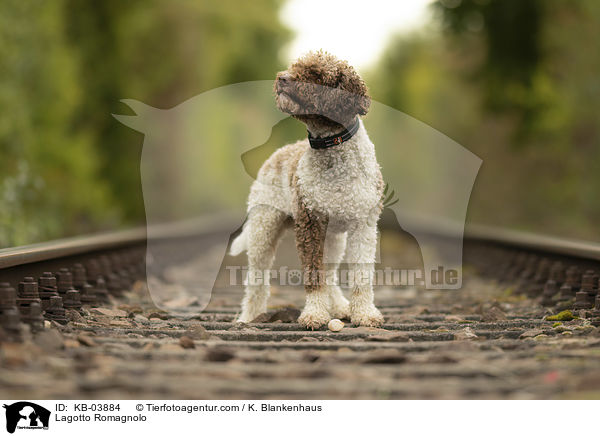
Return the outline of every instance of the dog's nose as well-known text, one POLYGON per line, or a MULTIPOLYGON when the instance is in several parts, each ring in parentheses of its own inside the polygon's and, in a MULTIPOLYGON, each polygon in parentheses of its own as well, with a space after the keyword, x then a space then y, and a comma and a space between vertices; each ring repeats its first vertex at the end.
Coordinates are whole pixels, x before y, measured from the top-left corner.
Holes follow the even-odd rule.
POLYGON ((280 73, 277 78, 276 86, 278 91, 280 92, 288 88, 291 84, 291 77, 289 74, 285 73, 280 73))
POLYGON ((278 77, 280 83, 282 84, 286 84, 290 79, 290 75, 286 73, 281 73, 278 77))

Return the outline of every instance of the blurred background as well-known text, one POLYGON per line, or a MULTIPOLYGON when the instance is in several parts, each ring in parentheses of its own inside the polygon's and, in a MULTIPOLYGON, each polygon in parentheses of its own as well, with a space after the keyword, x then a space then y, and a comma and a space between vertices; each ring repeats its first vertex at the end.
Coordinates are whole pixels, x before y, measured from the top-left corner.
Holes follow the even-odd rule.
MULTIPOLYGON (((0 248, 86 233, 136 226, 145 222, 139 167, 144 135, 120 124, 110 114, 133 114, 120 100, 128 97, 158 108, 171 108, 203 92, 232 83, 274 78, 275 73, 305 51, 323 48, 353 64, 365 78, 375 100, 407 114, 440 131, 484 160, 471 196, 467 221, 599 241, 600 204, 597 193, 600 189, 600 49, 600 3, 593 0, 476 0, 346 1, 256 0, 252 2, 164 1, 3 0, 0 11, 0 248)), ((205 205, 211 209, 227 208, 217 200, 245 199, 247 187, 223 182, 219 195, 205 205)), ((299 123, 283 121, 273 145, 305 134, 299 123)), ((224 151, 218 168, 197 168, 227 175, 228 160, 224 151)), ((264 156, 245 156, 259 165, 264 156)))

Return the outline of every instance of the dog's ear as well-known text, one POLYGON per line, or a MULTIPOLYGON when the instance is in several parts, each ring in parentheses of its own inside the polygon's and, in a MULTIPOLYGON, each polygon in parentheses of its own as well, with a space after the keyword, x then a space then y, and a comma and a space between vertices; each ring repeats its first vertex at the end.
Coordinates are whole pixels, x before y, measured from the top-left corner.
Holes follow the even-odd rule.
POLYGON ((327 89, 327 95, 323 100, 328 103, 323 105, 321 115, 324 115, 338 123, 344 124, 352 120, 357 115, 366 115, 369 109, 372 98, 367 94, 360 94, 338 89, 327 89))
POLYGON ((370 107, 371 102, 371 98, 367 93, 366 95, 359 96, 359 95, 355 96, 355 103, 356 113, 359 115, 366 115, 370 107))
POLYGON ((368 112, 371 102, 371 97, 369 96, 367 87, 364 81, 356 71, 351 66, 344 62, 344 68, 340 71, 342 77, 340 81, 342 82, 342 88, 346 91, 351 94, 350 99, 351 100, 350 105, 352 108, 353 115, 364 115, 368 112))
POLYGON ((371 102, 371 98, 368 94, 364 94, 344 93, 345 94, 342 114, 343 118, 352 118, 357 115, 366 115, 369 110, 371 102))

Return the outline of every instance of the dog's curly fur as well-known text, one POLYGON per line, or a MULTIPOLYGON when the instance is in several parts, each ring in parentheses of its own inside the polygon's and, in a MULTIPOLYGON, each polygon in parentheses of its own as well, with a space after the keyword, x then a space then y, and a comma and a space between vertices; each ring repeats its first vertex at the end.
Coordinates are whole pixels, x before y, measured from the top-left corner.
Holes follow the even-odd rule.
MULTIPOLYGON (((377 240, 377 224, 382 208, 383 181, 372 144, 361 121, 359 129, 353 137, 339 145, 321 150, 310 148, 307 139, 282 147, 264 163, 251 190, 248 202, 249 215, 243 231, 232 244, 231 253, 235 255, 247 249, 249 265, 249 277, 239 322, 249 322, 266 310, 269 291, 267 270, 271 267, 278 242, 284 230, 293 225, 304 276, 307 301, 298 322, 310 329, 320 328, 332 318, 350 318, 355 325, 378 326, 384 319, 374 305, 372 279, 377 240), (350 303, 333 279, 347 247, 346 259, 351 269, 350 274, 354 281, 350 303)), ((285 71, 278 73, 274 88, 279 109, 304 123, 313 137, 324 137, 337 134, 352 124, 357 116, 366 114, 371 101, 364 81, 351 66, 320 50, 300 58, 285 71)))
MULTIPOLYGON (((288 81, 291 91, 298 97, 302 97, 301 102, 303 114, 291 114, 302 121, 316 121, 323 125, 338 128, 342 125, 348 125, 356 115, 365 115, 368 111, 371 100, 367 92, 367 87, 362 79, 346 61, 341 61, 327 53, 320 51, 318 52, 310 53, 299 59, 287 70, 279 73, 275 85, 275 92, 281 91, 281 80, 284 79, 288 81)), ((279 99, 280 108, 286 113, 286 108, 279 99)))

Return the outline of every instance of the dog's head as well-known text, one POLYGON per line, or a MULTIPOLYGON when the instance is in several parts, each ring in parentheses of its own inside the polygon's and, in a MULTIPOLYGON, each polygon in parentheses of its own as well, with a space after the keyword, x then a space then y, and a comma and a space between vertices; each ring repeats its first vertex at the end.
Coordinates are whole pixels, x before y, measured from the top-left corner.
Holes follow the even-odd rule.
POLYGON ((308 53, 299 59, 286 70, 278 73, 274 87, 278 108, 303 122, 312 121, 326 126, 333 125, 347 125, 358 115, 365 115, 369 108, 371 100, 364 82, 357 72, 346 61, 342 61, 330 54, 322 51, 308 53))

